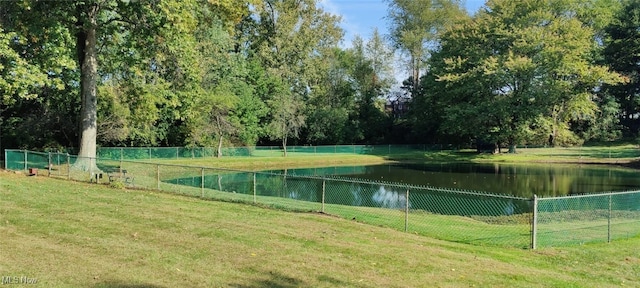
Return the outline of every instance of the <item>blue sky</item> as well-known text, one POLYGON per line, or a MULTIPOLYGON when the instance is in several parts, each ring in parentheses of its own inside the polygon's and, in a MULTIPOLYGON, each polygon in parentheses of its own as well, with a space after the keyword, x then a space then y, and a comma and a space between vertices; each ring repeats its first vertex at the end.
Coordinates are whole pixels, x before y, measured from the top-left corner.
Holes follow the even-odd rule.
MULTIPOLYGON (((384 18, 387 13, 388 2, 384 0, 320 0, 321 5, 330 13, 342 16, 342 27, 345 31, 345 42, 342 46, 349 47, 352 39, 356 35, 360 35, 363 39, 368 39, 372 32, 374 27, 377 27, 380 33, 384 34, 388 34, 388 22, 384 18)), ((465 6, 470 13, 477 11, 485 2, 485 0, 465 0, 465 6)))

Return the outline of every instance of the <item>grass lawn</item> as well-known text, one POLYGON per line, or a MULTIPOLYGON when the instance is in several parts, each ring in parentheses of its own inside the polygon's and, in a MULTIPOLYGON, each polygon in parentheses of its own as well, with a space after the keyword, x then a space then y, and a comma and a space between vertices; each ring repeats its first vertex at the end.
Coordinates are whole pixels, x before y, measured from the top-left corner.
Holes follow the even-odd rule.
POLYGON ((499 162, 520 163, 557 163, 580 164, 634 164, 640 157, 640 148, 636 145, 624 144, 626 145, 601 146, 538 148, 530 148, 522 147, 517 149, 516 153, 508 153, 504 150, 500 153, 495 154, 485 153, 477 153, 474 149, 453 151, 449 150, 443 151, 414 152, 400 155, 392 155, 391 159, 398 161, 423 162, 486 162, 495 163, 499 162))
POLYGON ((0 274, 6 280, 17 276, 37 280, 38 287, 603 287, 640 287, 640 237, 615 242, 608 244, 592 244, 561 248, 533 250, 489 247, 448 242, 316 213, 295 213, 243 204, 209 201, 154 191, 111 189, 104 185, 87 184, 37 176, 31 177, 0 171, 0 274))
POLYGON ((268 157, 228 157, 214 158, 214 157, 186 159, 161 159, 139 160, 145 162, 165 164, 212 167, 232 169, 237 169, 249 171, 256 171, 272 169, 291 168, 321 167, 326 166, 343 166, 383 164, 395 161, 395 160, 383 156, 371 155, 342 154, 329 154, 325 155, 318 155, 312 156, 296 155, 284 157, 280 156, 268 157))
POLYGON ((278 156, 246 157, 238 157, 230 156, 219 158, 210 157, 202 158, 156 159, 140 159, 139 161, 153 163, 213 167, 255 171, 271 169, 336 166, 371 165, 395 162, 427 163, 440 162, 448 162, 535 163, 584 164, 592 164, 638 166, 640 158, 640 149, 637 145, 626 144, 622 145, 586 147, 518 148, 515 154, 503 152, 498 154, 478 153, 474 149, 458 150, 428 151, 412 151, 390 155, 380 154, 371 155, 351 154, 292 154, 286 157, 278 156))

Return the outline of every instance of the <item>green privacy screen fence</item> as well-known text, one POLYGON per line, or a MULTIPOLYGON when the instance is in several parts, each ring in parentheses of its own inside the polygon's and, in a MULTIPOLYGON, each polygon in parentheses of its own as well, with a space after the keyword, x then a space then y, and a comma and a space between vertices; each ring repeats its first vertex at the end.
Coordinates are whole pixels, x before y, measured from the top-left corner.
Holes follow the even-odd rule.
POLYGON ((394 183, 364 181, 355 179, 342 179, 328 176, 298 175, 242 171, 205 167, 184 166, 98 158, 84 158, 58 153, 44 153, 16 150, 5 150, 6 169, 27 171, 38 168, 37 174, 102 184, 115 183, 135 188, 158 190, 208 199, 259 204, 288 210, 321 212, 364 223, 382 226, 444 240, 479 245, 527 248, 549 247, 594 242, 603 242, 640 235, 640 191, 562 197, 529 199, 472 191, 416 186, 394 183), (78 165, 87 169, 75 169, 78 165))
MULTIPOLYGON (((195 147, 191 148, 181 147, 100 147, 97 152, 97 157, 115 160, 166 159, 195 158, 213 157, 217 155, 217 149, 212 147, 195 147)), ((364 154, 383 155, 398 154, 416 151, 424 151, 450 149, 450 147, 441 145, 329 145, 325 146, 287 146, 287 154, 294 156, 298 155, 303 156, 318 156, 330 154, 364 154)), ((251 147, 228 147, 220 149, 222 156, 266 157, 282 156, 284 153, 284 148, 277 146, 253 146, 251 147)))

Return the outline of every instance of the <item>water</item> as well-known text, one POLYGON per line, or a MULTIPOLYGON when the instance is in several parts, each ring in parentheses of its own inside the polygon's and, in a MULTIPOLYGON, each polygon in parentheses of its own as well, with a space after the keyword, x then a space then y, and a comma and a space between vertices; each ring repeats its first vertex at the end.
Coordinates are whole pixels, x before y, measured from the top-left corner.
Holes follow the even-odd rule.
MULTIPOLYGON (((640 170, 611 166, 577 165, 546 165, 482 164, 456 163, 454 164, 404 164, 361 166, 316 168, 302 169, 289 169, 285 172, 290 175, 313 175, 317 176, 328 175, 369 180, 404 183, 415 185, 471 190, 527 198, 537 195, 542 197, 559 196, 604 192, 640 190, 640 170)), ((284 170, 272 172, 284 173, 284 170)))
POLYGON ((321 202, 324 198, 324 203, 355 206, 378 207, 394 209, 418 209, 438 214, 495 216, 528 213, 531 209, 530 199, 534 194, 540 197, 548 197, 603 192, 640 190, 640 171, 618 167, 563 165, 458 164, 405 165, 381 165, 275 170, 258 173, 248 172, 211 174, 171 179, 165 182, 189 186, 209 188, 228 192, 295 199, 310 202, 321 202), (379 181, 444 188, 479 191, 503 196, 495 196, 484 193, 459 193, 448 190, 411 188, 411 193, 406 198, 407 186, 381 183, 379 181), (344 178, 360 179, 356 182, 342 181, 324 181, 318 178, 296 177, 294 176, 338 176, 344 178))
MULTIPOLYGON (((410 209, 415 210, 422 210, 434 213, 452 215, 473 215, 494 216, 526 213, 530 211, 530 203, 529 199, 506 196, 499 196, 482 193, 463 193, 447 189, 431 189, 414 187, 410 188, 404 185, 393 184, 368 181, 345 181, 341 180, 305 177, 297 177, 292 174, 304 174, 309 175, 310 170, 287 170, 286 174, 266 173, 257 173, 249 172, 210 174, 165 180, 165 182, 182 185, 250 195, 286 198, 302 201, 330 204, 367 207, 377 207, 398 210, 410 209), (409 189, 409 198, 406 197, 409 189)), ((321 170, 326 173, 329 168, 321 170)), ((345 172, 344 167, 338 170, 345 172)), ((356 171, 362 168, 353 167, 356 171)))

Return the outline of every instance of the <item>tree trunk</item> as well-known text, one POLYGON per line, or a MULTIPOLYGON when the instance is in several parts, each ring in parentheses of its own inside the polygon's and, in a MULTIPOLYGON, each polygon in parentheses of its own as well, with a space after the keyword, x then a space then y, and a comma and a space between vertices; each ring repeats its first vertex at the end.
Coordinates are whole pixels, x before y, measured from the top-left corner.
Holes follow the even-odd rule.
POLYGON ((284 155, 284 157, 287 157, 287 136, 285 135, 282 140, 284 155))
POLYGON ((419 62, 420 60, 416 57, 418 56, 412 56, 412 68, 413 88, 414 91, 411 91, 415 94, 413 95, 417 95, 419 89, 420 79, 420 67, 419 62))
POLYGON ((217 151, 217 158, 221 158, 222 156, 222 150, 223 138, 221 134, 219 137, 217 151))
POLYGON ((97 69, 98 65, 97 60, 96 41, 96 37, 98 9, 98 5, 91 5, 84 8, 87 10, 79 12, 86 15, 85 21, 80 21, 80 30, 77 35, 78 54, 81 76, 80 82, 82 103, 81 106, 80 122, 81 136, 80 142, 79 159, 74 166, 85 171, 93 169, 97 170, 95 161, 85 161, 96 157, 97 119, 97 80, 98 76, 97 69))

